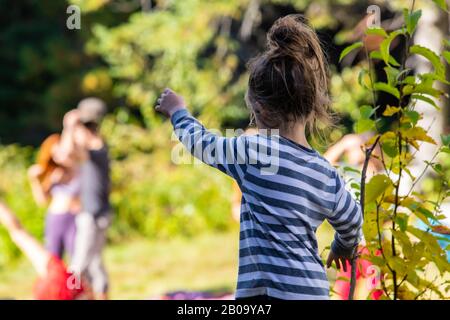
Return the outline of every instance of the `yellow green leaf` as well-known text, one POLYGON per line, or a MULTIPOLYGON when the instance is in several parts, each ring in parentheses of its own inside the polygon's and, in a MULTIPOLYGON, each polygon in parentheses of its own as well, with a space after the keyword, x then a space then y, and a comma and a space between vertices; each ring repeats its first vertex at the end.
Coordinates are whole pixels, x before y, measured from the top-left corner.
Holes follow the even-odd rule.
POLYGON ((406 129, 401 129, 402 136, 406 139, 411 143, 414 141, 420 141, 427 142, 432 144, 436 144, 436 143, 433 138, 429 136, 424 128, 420 127, 414 127, 406 129))
POLYGON ((379 91, 383 91, 388 93, 394 96, 398 99, 400 99, 400 93, 398 89, 386 83, 380 82, 378 82, 374 84, 374 89, 379 91))
POLYGON ((369 203, 374 201, 379 197, 391 187, 393 186, 392 182, 388 176, 381 174, 372 177, 370 181, 366 184, 365 199, 365 203, 369 203))
POLYGON ((427 48, 419 45, 414 45, 410 47, 410 53, 420 55, 427 59, 433 65, 436 75, 440 78, 445 79, 445 67, 443 63, 441 61, 438 55, 430 49, 427 48))
MULTIPOLYGON (((370 54, 370 58, 372 59, 379 60, 383 60, 383 56, 382 58, 380 51, 372 51, 370 54)), ((397 62, 394 57, 390 56, 389 55, 388 61, 390 65, 398 67, 400 66, 400 63, 397 62)))
POLYGON ((359 41, 345 48, 342 52, 339 58, 339 62, 341 62, 344 57, 347 56, 350 52, 363 46, 363 42, 359 41))
POLYGON ((381 56, 383 60, 386 64, 389 64, 390 51, 389 51, 391 43, 396 37, 402 34, 404 34, 404 30, 396 30, 392 32, 391 32, 388 37, 381 42, 380 46, 380 50, 381 56))
POLYGON ((393 107, 388 105, 383 113, 384 116, 391 116, 395 114, 401 110, 401 107, 393 107))

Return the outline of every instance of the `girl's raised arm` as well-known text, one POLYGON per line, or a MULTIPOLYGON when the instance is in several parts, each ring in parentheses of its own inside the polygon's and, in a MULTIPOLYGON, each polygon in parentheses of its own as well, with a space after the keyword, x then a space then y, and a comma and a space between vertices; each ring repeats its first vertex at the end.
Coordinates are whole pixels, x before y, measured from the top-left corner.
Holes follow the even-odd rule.
POLYGON ((158 104, 155 109, 171 119, 175 133, 177 137, 192 155, 207 164, 222 171, 235 179, 240 184, 243 177, 246 171, 246 164, 248 157, 247 144, 245 136, 229 138, 222 137, 209 131, 187 111, 184 99, 170 89, 166 89, 158 100, 158 104))
POLYGON ((203 162, 223 172, 237 180, 240 183, 246 171, 246 165, 248 156, 247 145, 247 140, 245 136, 226 138, 211 132, 207 129, 185 109, 177 110, 172 116, 171 121, 174 128, 174 132, 177 137, 192 155, 203 162))

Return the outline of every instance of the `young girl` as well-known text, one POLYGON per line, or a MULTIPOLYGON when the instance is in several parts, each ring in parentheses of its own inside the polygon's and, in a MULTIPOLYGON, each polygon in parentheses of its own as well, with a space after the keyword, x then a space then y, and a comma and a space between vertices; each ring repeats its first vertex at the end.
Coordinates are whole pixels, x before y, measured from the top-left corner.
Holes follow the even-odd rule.
POLYGON ((289 15, 276 21, 268 33, 268 49, 250 63, 250 78, 246 100, 256 121, 259 131, 259 135, 228 138, 220 137, 208 131, 186 110, 183 98, 166 88, 155 108, 170 118, 179 139, 194 156, 234 178, 242 191, 239 264, 236 298, 289 299, 329 299, 329 285, 324 267, 319 255, 315 231, 326 218, 337 231, 327 262, 329 268, 333 262, 345 269, 347 260, 360 240, 362 220, 360 207, 345 189, 343 181, 332 166, 310 147, 305 136, 305 128, 314 129, 318 121, 326 123, 330 117, 327 108, 329 103, 326 62, 316 34, 299 15, 289 15))

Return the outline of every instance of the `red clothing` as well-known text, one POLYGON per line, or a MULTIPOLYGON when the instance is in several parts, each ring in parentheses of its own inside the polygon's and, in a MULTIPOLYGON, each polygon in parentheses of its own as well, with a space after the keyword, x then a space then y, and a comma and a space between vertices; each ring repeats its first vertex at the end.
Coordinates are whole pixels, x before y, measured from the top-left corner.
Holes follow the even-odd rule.
POLYGON ((38 300, 74 300, 84 292, 82 284, 77 285, 75 278, 72 274, 68 272, 64 262, 60 259, 54 256, 48 261, 47 274, 44 278, 38 278, 34 287, 34 297, 38 300))
MULTIPOLYGON (((372 290, 371 295, 371 299, 375 300, 379 300, 383 292, 381 289, 374 290, 380 284, 379 275, 374 274, 375 269, 369 268, 374 265, 366 260, 359 258, 356 264, 356 278, 357 282, 362 281, 366 281, 366 285, 372 290)), ((350 287, 351 270, 351 266, 349 262, 347 262, 347 272, 339 270, 337 275, 337 279, 335 283, 334 290, 339 296, 341 300, 347 300, 349 295, 350 287), (342 280, 339 278, 345 278, 349 280, 342 280)), ((360 254, 370 254, 367 248, 362 247, 360 250, 360 254)), ((376 255, 380 255, 380 252, 376 252, 376 255)))

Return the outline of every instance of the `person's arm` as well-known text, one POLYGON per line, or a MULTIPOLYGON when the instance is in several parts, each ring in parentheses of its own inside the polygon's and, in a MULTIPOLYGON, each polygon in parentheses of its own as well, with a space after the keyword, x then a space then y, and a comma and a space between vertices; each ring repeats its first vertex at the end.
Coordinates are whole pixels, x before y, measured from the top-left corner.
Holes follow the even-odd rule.
POLYGON ((7 206, 0 202, 0 223, 6 228, 10 235, 12 240, 21 250, 25 256, 29 259, 39 276, 45 277, 47 273, 47 267, 52 255, 32 236, 24 229, 17 218, 7 206))
POLYGON ((222 137, 213 133, 205 128, 200 122, 191 115, 185 107, 183 98, 175 94, 172 90, 166 89, 161 98, 158 100, 159 104, 156 109, 170 118, 176 135, 181 142, 191 154, 206 164, 216 168, 234 178, 240 183, 246 169, 246 139, 244 136, 228 138, 222 137))
POLYGON ((346 272, 346 261, 350 259, 354 250, 362 238, 362 227, 363 219, 361 209, 359 204, 345 188, 345 184, 342 178, 337 175, 336 180, 336 202, 335 209, 332 214, 327 219, 335 230, 335 237, 333 241, 327 263, 329 268, 334 260, 338 269, 341 265, 346 272))
POLYGON ((88 152, 86 146, 82 145, 76 143, 75 135, 80 132, 79 128, 80 124, 78 110, 70 110, 64 117, 63 124, 63 130, 61 134, 61 138, 54 156, 55 159, 58 163, 63 164, 68 167, 72 167, 78 162, 80 162, 87 158, 87 154, 88 152))
POLYGON ((331 165, 336 165, 344 153, 345 151, 344 145, 343 145, 342 141, 338 141, 338 142, 329 148, 327 150, 323 155, 324 158, 329 161, 331 165))
POLYGON ((42 172, 42 168, 38 165, 34 165, 29 168, 28 172, 28 176, 32 192, 33 197, 38 205, 40 206, 44 206, 48 204, 50 198, 48 193, 45 192, 42 185, 39 180, 38 177, 42 172))

